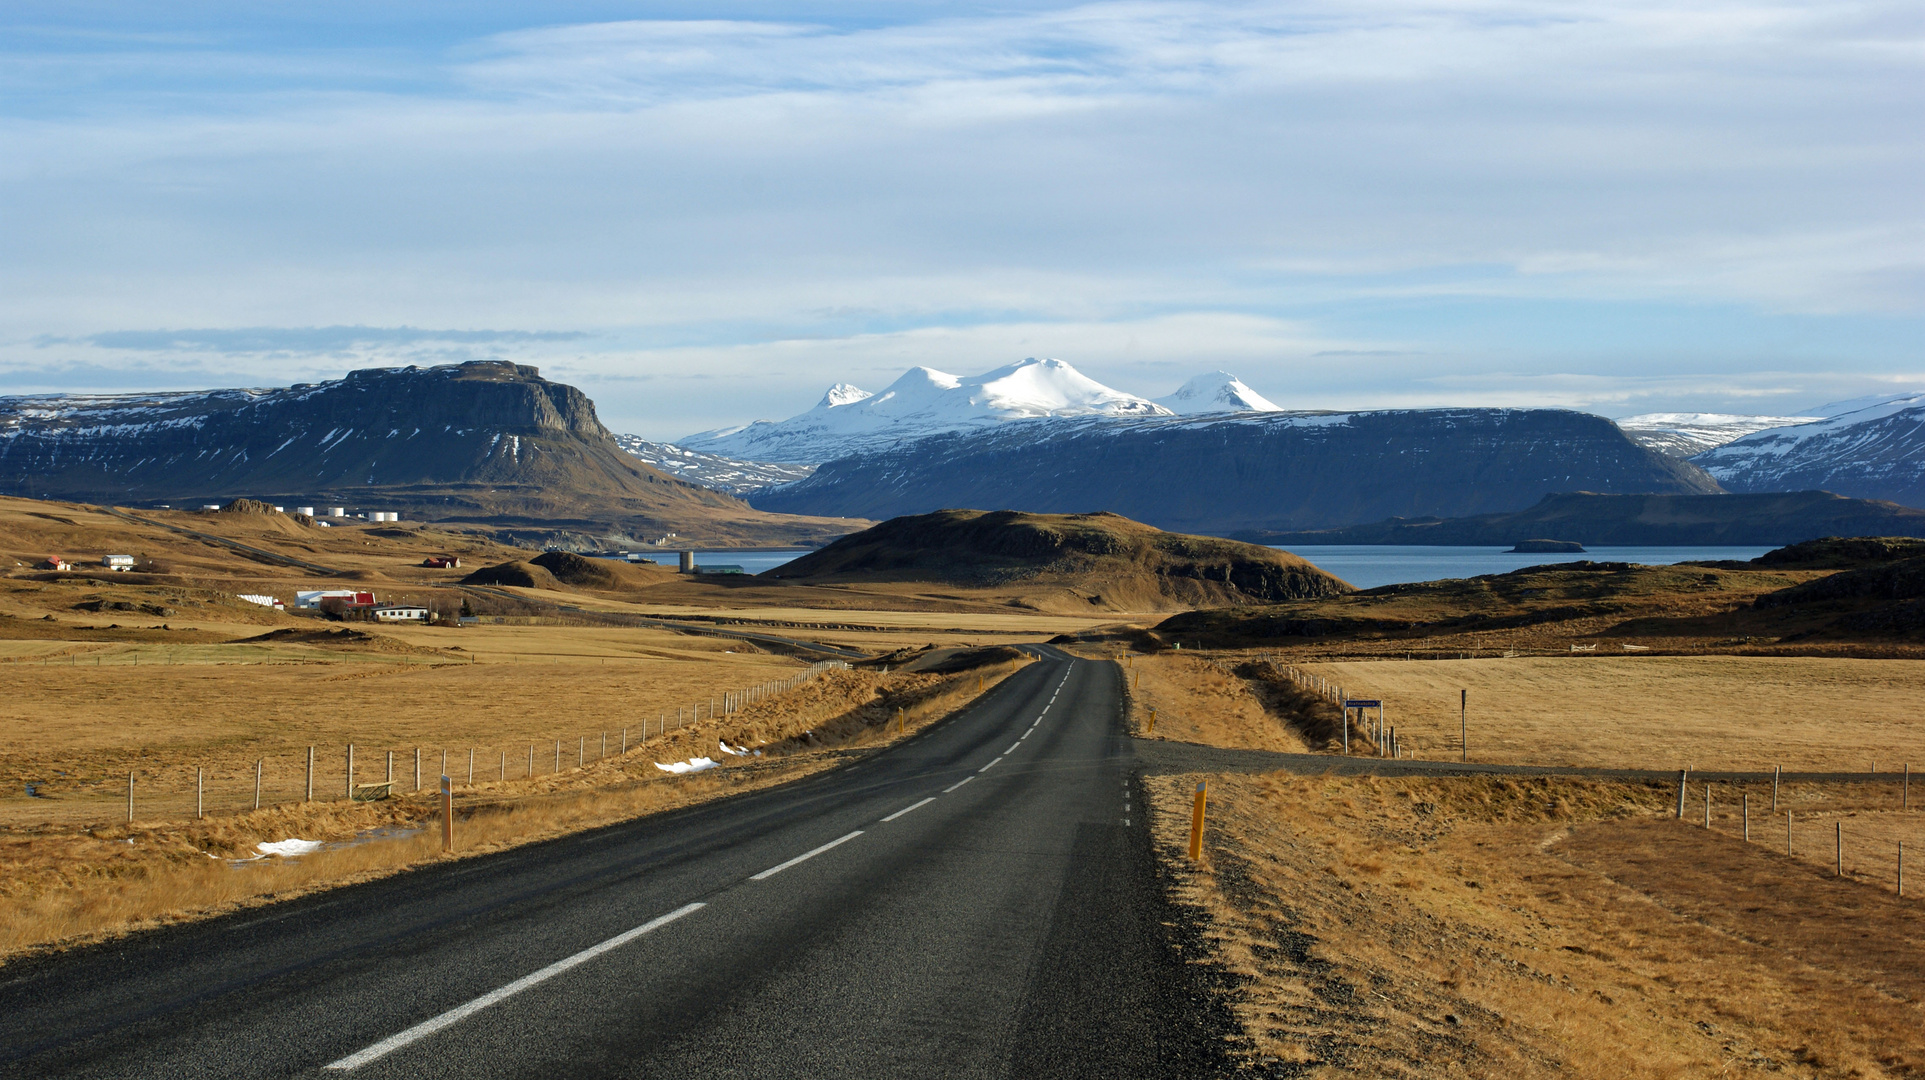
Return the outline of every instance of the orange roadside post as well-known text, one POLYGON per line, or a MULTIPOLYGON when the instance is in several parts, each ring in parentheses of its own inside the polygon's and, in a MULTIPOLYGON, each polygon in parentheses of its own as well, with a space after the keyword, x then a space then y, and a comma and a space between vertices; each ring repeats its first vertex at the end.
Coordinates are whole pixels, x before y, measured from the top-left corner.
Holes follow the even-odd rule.
POLYGON ((1190 835, 1189 858, 1193 861, 1200 860, 1202 852, 1202 841, 1205 817, 1207 781, 1198 782, 1194 797, 1192 826, 1190 835))

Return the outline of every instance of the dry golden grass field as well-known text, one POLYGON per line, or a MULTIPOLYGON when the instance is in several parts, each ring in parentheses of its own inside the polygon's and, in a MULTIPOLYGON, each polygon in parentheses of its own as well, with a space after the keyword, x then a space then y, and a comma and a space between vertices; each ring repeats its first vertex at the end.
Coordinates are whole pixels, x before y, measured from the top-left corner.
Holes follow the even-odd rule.
POLYGON ((1403 745, 1421 757, 1456 758, 1460 691, 1467 691, 1470 758, 1482 762, 1698 770, 1865 771, 1897 771, 1908 761, 1925 770, 1925 725, 1918 722, 1925 697, 1925 664, 1916 661, 1814 657, 1703 656, 1595 657, 1582 656, 1472 660, 1323 662, 1299 666, 1342 686, 1351 697, 1382 699, 1403 745))
MULTIPOLYGON (((1336 778, 1276 775, 1213 776, 1204 860, 1193 864, 1185 857, 1194 775, 1150 779, 1154 834, 1165 858, 1179 868, 1178 895, 1205 920, 1208 957, 1240 984, 1229 999, 1246 1036, 1240 1052, 1303 1076, 1679 1078, 1744 1075, 1857 1078, 1914 1077, 1925 1071, 1925 907, 1913 891, 1896 898, 1889 866, 1834 878, 1830 867, 1783 857, 1781 847, 1670 819, 1672 792, 1663 787, 1565 780, 1336 778)), ((1804 811, 1855 822, 1890 794, 1841 785, 1798 792, 1804 811)), ((1925 846, 1925 818, 1913 812, 1886 824, 1925 846)))
MULTIPOLYGON (((202 820, 170 804, 131 823, 119 820, 0 827, 0 900, 10 915, 0 928, 0 962, 10 955, 107 937, 145 926, 215 914, 400 870, 442 856, 433 827, 439 813, 433 793, 413 791, 410 754, 393 799, 350 803, 338 795, 304 804, 297 789, 252 811, 252 766, 202 820), (254 844, 291 838, 330 842, 330 850, 296 860, 254 859, 254 844)), ((495 757, 467 784, 465 753, 454 757, 458 856, 491 851, 788 780, 834 765, 852 751, 906 737, 960 707, 1023 666, 1013 659, 953 675, 833 669, 737 712, 632 741, 628 754, 612 741, 604 757, 597 742, 566 741, 560 770, 554 769, 553 740, 540 744, 532 777, 518 754, 501 780, 495 757), (678 777, 655 766, 697 757, 719 759, 722 767, 678 777), (737 758, 720 752, 721 740, 760 752, 737 758)), ((521 701, 562 684, 470 684, 521 701)), ((385 761, 364 751, 362 777, 380 779, 385 761)), ((445 672, 473 677, 489 670, 442 668, 445 672)), ((344 780, 338 762, 329 777, 337 786, 344 780)), ((76 803, 98 811, 100 802, 76 798, 76 803)))

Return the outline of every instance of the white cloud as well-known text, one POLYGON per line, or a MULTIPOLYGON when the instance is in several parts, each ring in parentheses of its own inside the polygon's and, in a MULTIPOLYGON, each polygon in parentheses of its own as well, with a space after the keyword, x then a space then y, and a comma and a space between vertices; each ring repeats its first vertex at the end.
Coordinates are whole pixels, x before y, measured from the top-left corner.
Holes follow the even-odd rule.
MULTIPOLYGON (((1352 352, 1340 371, 1357 394, 1449 397, 1456 369, 1511 372, 1545 399, 1584 399, 1587 378, 1624 380, 1650 360, 1701 373, 1663 393, 1750 392, 1730 349, 1600 347, 1590 331, 1541 319, 1523 341, 1461 329, 1490 304, 1614 304, 1633 323, 1658 306, 1708 311, 1701 338, 1735 326, 1749 341, 1779 312, 1824 313, 1848 340, 1880 319, 1925 317, 1924 23, 1913 4, 1710 0, 1559 3, 1310 0, 1305 3, 1115 3, 860 26, 737 20, 623 22, 513 30, 404 60, 368 48, 281 56, 240 36, 158 44, 131 36, 110 55, 19 57, 9 84, 73 98, 65 108, 0 118, 0 203, 10 208, 0 279, 0 336, 19 342, 174 327, 430 326, 594 333, 603 344, 522 349, 598 377, 676 376, 679 364, 776 364, 810 387, 868 365, 982 367, 1034 352, 1179 381, 1193 355, 1249 364, 1302 347, 1352 352), (1429 325, 1386 305, 1459 305, 1429 325), (120 71, 174 94, 116 90, 120 71)), ((1763 354, 1750 366, 1849 378, 1911 368, 1915 353, 1853 357, 1763 354)), ((0 364, 47 372, 99 358, 27 346, 0 350, 0 364)), ((413 362, 424 346, 371 343, 354 360, 413 362)), ((339 363, 318 351, 284 361, 290 369, 339 363)))

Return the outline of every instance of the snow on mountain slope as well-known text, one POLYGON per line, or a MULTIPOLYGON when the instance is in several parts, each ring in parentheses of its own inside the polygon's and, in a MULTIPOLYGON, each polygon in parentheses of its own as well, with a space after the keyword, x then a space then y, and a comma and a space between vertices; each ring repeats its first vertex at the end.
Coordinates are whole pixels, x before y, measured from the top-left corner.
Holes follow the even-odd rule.
POLYGON ((1925 404, 1925 391, 1908 391, 1868 396, 1837 402, 1828 403, 1810 411, 1817 417, 1837 417, 1849 414, 1858 414, 1862 420, 1871 418, 1870 410, 1883 408, 1887 413, 1925 404))
POLYGON ((977 376, 961 377, 923 367, 911 368, 881 393, 869 394, 845 383, 832 388, 815 407, 794 417, 702 432, 676 441, 682 449, 761 462, 814 464, 937 433, 984 428, 1020 419, 1093 416, 1136 417, 1173 415, 1167 408, 1091 380, 1061 360, 1030 358, 977 376))
POLYGON ((1281 412, 1281 408, 1240 381, 1235 375, 1220 370, 1190 379, 1173 394, 1154 401, 1180 415, 1223 412, 1281 412))
POLYGON ((1731 491, 1748 492, 1822 489, 1857 498, 1885 499, 1911 506, 1925 506, 1925 392, 1877 396, 1824 406, 1820 411, 1843 410, 1814 422, 1760 431, 1691 458, 1731 491))
POLYGON ((1738 414, 1703 413, 1650 413, 1620 418, 1616 422, 1633 440, 1646 447, 1676 458, 1688 458, 1762 430, 1808 423, 1823 418, 1819 415, 1786 417, 1738 414))
POLYGON ((814 472, 814 466, 747 461, 685 449, 674 444, 652 442, 635 435, 618 434, 613 436, 620 449, 671 476, 740 497, 771 486, 802 480, 814 472))
POLYGON ((989 507, 1043 513, 1108 510, 1172 531, 1224 535, 1239 530, 1300 530, 1399 518, 1450 517, 1523 509, 1556 492, 1716 494, 1718 486, 1697 467, 1640 447, 1606 418, 1570 410, 1473 408, 1332 413, 1286 412, 1027 420, 950 433, 825 463, 809 479, 756 493, 752 504, 773 511, 882 519, 950 507, 989 507))

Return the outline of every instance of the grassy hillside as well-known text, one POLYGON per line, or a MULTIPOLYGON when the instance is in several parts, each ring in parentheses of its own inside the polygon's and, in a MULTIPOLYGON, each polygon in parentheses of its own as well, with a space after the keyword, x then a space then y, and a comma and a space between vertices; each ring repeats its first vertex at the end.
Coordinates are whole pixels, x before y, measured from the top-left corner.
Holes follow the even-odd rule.
POLYGON ((1086 590, 1090 601, 1151 608, 1160 604, 1242 604, 1336 596, 1353 591, 1347 583, 1288 553, 1235 541, 1165 532, 1111 513, 1052 515, 1007 511, 947 510, 893 519, 843 539, 763 575, 791 581, 918 581, 982 587, 1053 581, 1086 590))

